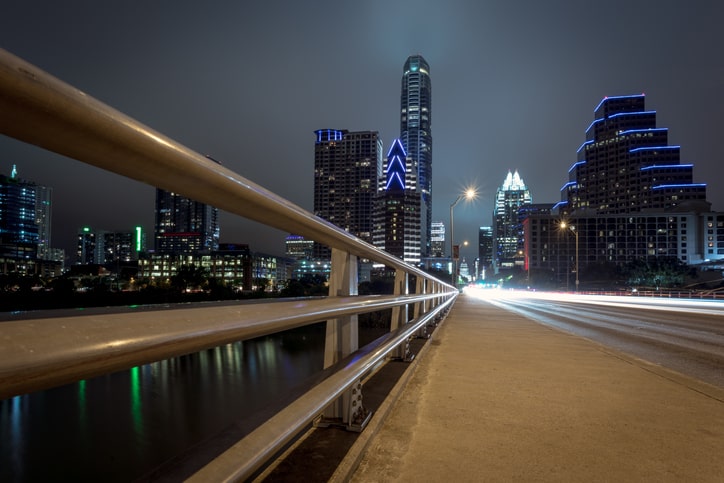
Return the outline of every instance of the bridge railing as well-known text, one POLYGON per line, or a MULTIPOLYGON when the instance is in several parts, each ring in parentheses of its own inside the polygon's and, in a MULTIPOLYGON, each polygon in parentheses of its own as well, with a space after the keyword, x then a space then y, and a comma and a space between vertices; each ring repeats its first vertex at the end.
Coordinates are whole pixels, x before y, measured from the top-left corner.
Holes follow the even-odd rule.
POLYGON ((268 458, 315 417, 328 422, 339 421, 349 429, 361 430, 370 414, 359 403, 361 377, 390 355, 405 358, 405 341, 444 314, 459 293, 455 288, 332 225, 296 205, 123 114, 7 52, 0 49, 0 133, 144 183, 173 192, 254 221, 325 244, 333 250, 328 297, 324 299, 127 314, 111 314, 0 323, 0 399, 47 388, 233 342, 327 320, 325 366, 341 369, 217 459, 200 473, 199 479, 244 479, 258 469, 268 458), (395 290, 392 296, 359 297, 357 293, 358 259, 369 260, 395 270, 395 290), (387 337, 360 352, 357 337, 357 314, 392 308, 392 330, 387 337), (409 276, 415 277, 414 295, 407 292, 409 276))

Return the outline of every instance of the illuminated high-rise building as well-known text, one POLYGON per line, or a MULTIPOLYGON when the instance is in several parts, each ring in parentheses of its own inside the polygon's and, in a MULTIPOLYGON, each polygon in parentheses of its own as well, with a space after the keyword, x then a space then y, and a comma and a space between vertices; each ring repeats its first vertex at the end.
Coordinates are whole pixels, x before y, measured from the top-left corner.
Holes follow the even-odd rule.
POLYGON ((177 193, 164 190, 159 188, 156 192, 155 227, 155 253, 172 254, 192 254, 204 251, 217 250, 219 246, 220 229, 218 219, 218 209, 207 204, 192 200, 177 193))
POLYGON ((446 248, 445 245, 445 224, 441 221, 433 221, 431 225, 431 248, 430 257, 444 257, 446 248))
POLYGON ((668 129, 656 127, 656 112, 645 109, 645 95, 605 97, 594 110, 594 120, 586 130, 586 140, 577 151, 577 160, 569 170, 569 180, 561 190, 562 202, 559 208, 563 213, 592 214, 617 214, 643 211, 680 209, 706 201, 706 185, 693 183, 693 164, 680 164, 680 146, 668 144, 668 129))
MULTIPOLYGON (((346 130, 320 129, 315 132, 314 213, 362 240, 372 243, 374 203, 379 179, 382 169, 382 144, 377 131, 350 132, 346 130)), ((314 259, 329 259, 331 255, 328 247, 315 243, 313 253, 314 259)))
POLYGON ((375 213, 374 245, 411 264, 419 264, 421 260, 420 207, 420 192, 409 188, 406 183, 408 166, 404 149, 399 139, 393 142, 383 166, 384 175, 381 180, 375 213))
POLYGON ((36 260, 39 237, 36 206, 38 186, 34 183, 19 178, 14 165, 10 176, 0 175, 0 257, 16 260, 22 264, 21 260, 36 260))
POLYGON ((145 234, 141 226, 137 226, 127 231, 111 231, 95 229, 85 226, 78 230, 77 241, 77 264, 92 264, 107 265, 133 261, 137 261, 141 252, 145 250, 145 234))
POLYGON ((420 208, 421 254, 426 257, 431 253, 432 195, 432 141, 431 82, 429 65, 421 55, 412 55, 406 60, 403 69, 401 96, 400 138, 407 157, 409 179, 407 184, 407 188, 420 191, 420 208))
POLYGON ((724 214, 711 211, 711 205, 706 199, 706 184, 693 182, 693 165, 680 163, 680 146, 668 144, 668 129, 657 127, 656 112, 645 108, 645 95, 605 97, 594 109, 594 119, 586 130, 586 141, 577 149, 577 158, 568 171, 568 180, 561 189, 561 201, 549 209, 530 209, 524 221, 528 267, 532 278, 553 276, 562 287, 578 287, 572 280, 583 282, 594 274, 590 267, 601 265, 624 266, 634 261, 656 258, 671 258, 690 265, 714 263, 724 259, 724 214))
POLYGON ((487 269, 493 264, 494 242, 493 231, 492 227, 484 226, 479 228, 478 251, 479 266, 480 264, 481 269, 487 269))
POLYGON ((509 171, 504 182, 497 190, 493 216, 494 256, 494 264, 499 268, 512 268, 516 266, 522 266, 524 262, 524 231, 519 215, 519 211, 522 206, 532 202, 531 194, 517 170, 513 174, 509 171))

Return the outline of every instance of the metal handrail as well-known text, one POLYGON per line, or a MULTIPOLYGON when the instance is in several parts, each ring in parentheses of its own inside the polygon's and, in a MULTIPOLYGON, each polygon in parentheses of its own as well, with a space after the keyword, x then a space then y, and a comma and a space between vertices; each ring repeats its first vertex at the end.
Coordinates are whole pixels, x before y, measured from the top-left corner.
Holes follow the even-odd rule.
POLYGON ((186 354, 192 353, 238 341, 251 339, 350 314, 367 313, 405 304, 438 298, 438 293, 402 296, 337 297, 258 304, 233 304, 215 307, 183 308, 170 310, 76 316, 12 321, 0 323, 0 400, 11 397, 186 354))
POLYGON ((254 443, 264 447, 244 456, 246 461, 235 461, 230 470, 222 456, 220 463, 228 475, 244 474, 275 451, 308 420, 308 416, 328 404, 367 370, 372 360, 378 361, 455 300, 458 289, 355 237, 345 231, 91 97, 0 48, 0 133, 150 185, 174 192, 240 216, 328 245, 334 251, 374 261, 396 270, 396 288, 405 273, 431 282, 428 292, 409 296, 373 297, 330 297, 324 300, 216 307, 123 314, 112 314, 0 323, 0 398, 12 396, 240 340, 334 318, 415 304, 432 309, 394 331, 374 354, 360 358, 280 413, 294 421, 282 435, 272 421, 255 432, 254 443))
POLYGON ((341 362, 342 368, 303 395, 212 461, 198 471, 186 481, 192 482, 225 481, 246 481, 269 459, 281 448, 289 442, 329 404, 384 359, 401 343, 410 337, 424 325, 428 324, 453 302, 453 297, 431 311, 390 333, 382 341, 378 340, 361 349, 346 360, 341 362), (268 434, 276 435, 271 441, 268 434), (350 359, 354 359, 354 364, 348 363, 350 359))

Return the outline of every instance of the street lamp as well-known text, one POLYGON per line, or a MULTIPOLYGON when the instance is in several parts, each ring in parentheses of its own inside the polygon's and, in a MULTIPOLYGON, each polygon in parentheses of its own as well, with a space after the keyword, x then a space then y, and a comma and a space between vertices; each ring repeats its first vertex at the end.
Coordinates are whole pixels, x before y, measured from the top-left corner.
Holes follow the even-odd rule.
POLYGON ((473 200, 477 195, 476 191, 472 188, 469 188, 464 191, 466 192, 460 194, 450 206, 450 237, 451 253, 450 251, 452 266, 452 272, 451 277, 453 286, 456 286, 456 263, 454 255, 454 223, 453 210, 456 205, 464 198, 467 200, 473 200))
POLYGON ((564 220, 560 224, 560 228, 564 229, 568 228, 575 236, 575 265, 576 269, 575 290, 577 293, 579 290, 579 234, 574 225, 568 225, 564 220))

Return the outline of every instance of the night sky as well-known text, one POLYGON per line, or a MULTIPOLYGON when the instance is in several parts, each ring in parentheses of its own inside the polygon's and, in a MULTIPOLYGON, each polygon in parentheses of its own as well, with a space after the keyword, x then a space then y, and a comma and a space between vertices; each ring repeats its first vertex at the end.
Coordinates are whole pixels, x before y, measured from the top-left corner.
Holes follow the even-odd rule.
MULTIPOLYGON (((509 170, 518 170, 536 203, 556 202, 597 105, 603 97, 645 93, 647 109, 656 110, 658 127, 669 127, 669 144, 681 146, 681 163, 694 163, 694 182, 708 182, 708 198, 715 210, 724 210, 724 186, 720 132, 724 115, 724 3, 720 0, 638 0, 517 2, 508 0, 382 1, 149 1, 5 0, 0 11, 0 46, 200 153, 210 155, 234 171, 311 211, 313 206, 314 129, 379 130, 386 151, 398 135, 402 67, 408 55, 420 53, 430 63, 432 84, 433 215, 448 226, 450 204, 467 185, 478 187, 479 200, 455 207, 456 237, 476 244, 479 225, 490 225, 494 194, 509 170)), ((54 188, 53 245, 73 251, 76 230, 84 225, 111 230, 128 230, 139 222, 152 234, 155 189, 0 135, 0 173, 8 175, 16 163, 20 177, 54 188)), ((285 234, 222 212, 221 242, 249 243, 254 251, 283 255, 285 234)), ((470 248, 461 255, 474 259, 477 250, 470 248)))

